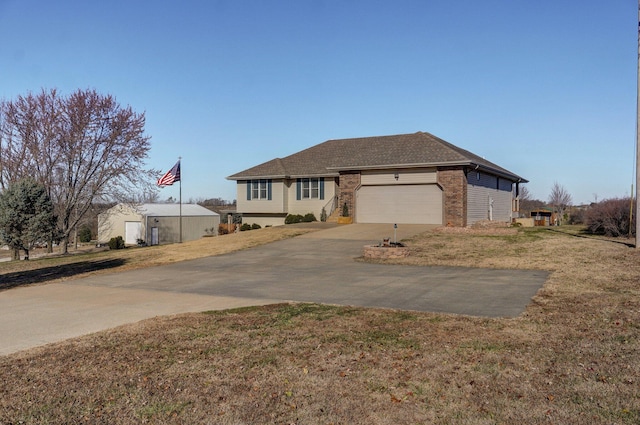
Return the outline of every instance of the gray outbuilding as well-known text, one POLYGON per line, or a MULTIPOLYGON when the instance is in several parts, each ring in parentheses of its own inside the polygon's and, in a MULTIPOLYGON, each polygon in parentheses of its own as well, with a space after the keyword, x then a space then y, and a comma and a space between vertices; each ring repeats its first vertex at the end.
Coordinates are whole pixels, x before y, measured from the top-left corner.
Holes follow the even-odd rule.
POLYGON ((216 235, 220 220, 220 215, 196 204, 131 204, 120 203, 98 215, 98 242, 105 243, 114 237, 122 236, 126 245, 134 245, 142 243, 149 245, 167 244, 198 239, 206 235, 216 235))

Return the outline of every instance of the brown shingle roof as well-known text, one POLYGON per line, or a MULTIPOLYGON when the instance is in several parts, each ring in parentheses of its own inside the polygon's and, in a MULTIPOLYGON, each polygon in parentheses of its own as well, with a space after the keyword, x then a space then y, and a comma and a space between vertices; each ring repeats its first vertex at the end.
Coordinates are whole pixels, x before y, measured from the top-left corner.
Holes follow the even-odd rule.
POLYGON ((477 165, 484 169, 515 181, 527 181, 513 173, 470 152, 455 146, 429 133, 420 132, 411 134, 330 140, 281 159, 277 158, 228 177, 231 181, 258 178, 287 178, 337 175, 339 171, 388 168, 437 166, 452 165, 477 165))

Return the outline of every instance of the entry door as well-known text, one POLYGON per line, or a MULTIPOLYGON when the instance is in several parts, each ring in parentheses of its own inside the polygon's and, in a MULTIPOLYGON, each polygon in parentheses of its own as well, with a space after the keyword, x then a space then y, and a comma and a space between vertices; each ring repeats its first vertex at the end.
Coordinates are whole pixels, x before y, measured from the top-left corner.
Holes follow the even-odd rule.
POLYGON ((152 227, 151 230, 151 245, 158 245, 159 243, 159 236, 158 227, 152 227))
POLYGON ((142 222, 125 222, 125 244, 129 245, 133 245, 137 244, 138 239, 141 239, 141 234, 142 222))

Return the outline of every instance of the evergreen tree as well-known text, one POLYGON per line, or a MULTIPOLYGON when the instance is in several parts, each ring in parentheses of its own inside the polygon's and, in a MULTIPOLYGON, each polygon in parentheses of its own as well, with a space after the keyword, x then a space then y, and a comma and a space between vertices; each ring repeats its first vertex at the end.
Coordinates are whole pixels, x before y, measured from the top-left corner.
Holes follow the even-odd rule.
MULTIPOLYGON (((0 194, 0 239, 17 253, 22 249, 25 254, 25 259, 29 259, 29 251, 39 242, 48 240, 55 229, 56 221, 53 211, 53 205, 44 186, 27 177, 13 184, 6 190, 0 194)), ((13 254, 16 260, 17 255, 13 254)))

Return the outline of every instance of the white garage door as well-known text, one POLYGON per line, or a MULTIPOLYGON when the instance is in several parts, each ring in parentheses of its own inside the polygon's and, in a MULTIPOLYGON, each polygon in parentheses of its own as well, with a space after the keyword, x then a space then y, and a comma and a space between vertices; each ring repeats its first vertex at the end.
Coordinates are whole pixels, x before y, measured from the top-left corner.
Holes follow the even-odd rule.
POLYGON ((141 222, 125 222, 125 242, 127 245, 136 244, 137 240, 141 238, 142 229, 141 222))
POLYGON ((442 224, 442 191, 437 185, 433 184, 421 185, 398 185, 376 186, 363 186, 357 191, 356 200, 356 221, 360 223, 395 223, 418 224, 442 224))

